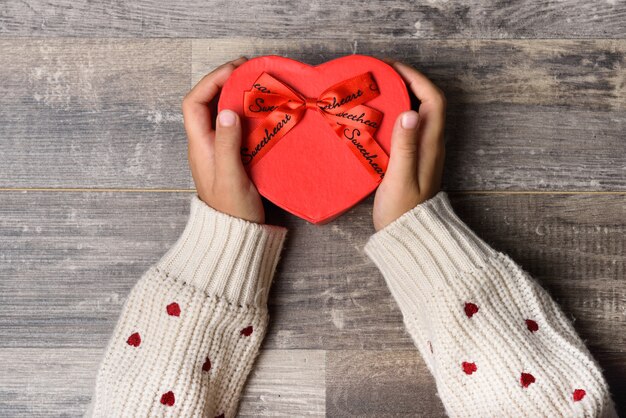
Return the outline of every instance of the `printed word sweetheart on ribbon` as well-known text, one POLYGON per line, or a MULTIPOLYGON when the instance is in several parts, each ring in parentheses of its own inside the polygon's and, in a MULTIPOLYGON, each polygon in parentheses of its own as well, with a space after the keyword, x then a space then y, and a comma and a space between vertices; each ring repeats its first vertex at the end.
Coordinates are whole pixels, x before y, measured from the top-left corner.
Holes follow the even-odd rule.
POLYGON ((388 164, 388 156, 376 141, 373 136, 380 124, 383 114, 379 111, 363 104, 381 94, 371 73, 365 73, 335 84, 320 94, 318 98, 307 98, 267 73, 262 73, 253 84, 250 90, 244 92, 244 113, 247 117, 264 118, 260 125, 244 138, 241 149, 242 161, 248 169, 255 164, 302 119, 307 110, 319 111, 336 134, 339 140, 342 140, 376 182, 381 182, 388 164))

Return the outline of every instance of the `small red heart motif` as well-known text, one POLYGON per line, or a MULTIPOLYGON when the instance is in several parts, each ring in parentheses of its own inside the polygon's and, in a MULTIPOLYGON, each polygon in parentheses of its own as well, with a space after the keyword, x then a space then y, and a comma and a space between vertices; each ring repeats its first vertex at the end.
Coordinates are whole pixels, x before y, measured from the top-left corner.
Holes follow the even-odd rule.
POLYGON ((538 331, 539 328, 537 322, 533 320, 528 319, 524 322, 526 322, 527 327, 530 332, 534 332, 538 331))
POLYGON ((211 367, 211 363, 209 357, 206 357, 206 359, 203 365, 202 366, 202 370, 206 372, 210 371, 211 367))
POLYGON ((166 308, 168 315, 172 316, 176 316, 176 317, 180 316, 181 311, 179 306, 178 303, 174 302, 170 304, 166 306, 166 308))
POLYGON ((577 402, 582 400, 585 396, 586 395, 586 391, 582 389, 575 389, 573 393, 573 398, 574 402, 577 402))
MULTIPOLYGON (((297 216, 316 224, 328 222, 341 214, 369 195, 378 185, 345 143, 336 133, 319 111, 307 110, 302 120, 249 170, 249 175, 260 193, 275 204, 297 216)), ((238 67, 231 75, 223 87, 218 106, 219 110, 230 109, 238 113, 242 118, 243 135, 247 135, 262 123, 263 118, 248 118, 243 116, 244 92, 250 89, 264 71, 307 98, 316 98, 324 91, 335 84, 367 72, 372 74, 381 94, 364 104, 383 113, 383 118, 373 137, 385 152, 389 155, 392 129, 399 114, 410 109, 410 101, 405 83, 393 68, 385 62, 368 56, 349 55, 316 66, 312 66, 290 59, 277 56, 265 56, 252 59, 238 67)))
POLYGON ((240 331, 240 334, 247 337, 251 335, 253 331, 253 327, 252 326, 248 326, 240 331))
POLYGON ((161 404, 169 406, 173 406, 175 402, 175 397, 173 392, 172 391, 168 391, 162 395, 160 400, 161 404))
POLYGON ((520 381, 521 385, 525 388, 529 387, 530 385, 531 384, 535 382, 535 378, 532 374, 528 373, 522 373, 521 376, 520 381))
POLYGON ((127 340, 127 344, 132 346, 137 347, 141 344, 141 338, 139 333, 135 332, 129 336, 127 340))
POLYGON ((463 362, 462 365, 463 370, 466 374, 470 375, 475 372, 477 371, 477 367, 475 363, 473 362, 463 362))
POLYGON ((473 303, 469 302, 467 303, 465 303, 464 310, 468 318, 470 318, 479 311, 479 309, 477 305, 473 303))

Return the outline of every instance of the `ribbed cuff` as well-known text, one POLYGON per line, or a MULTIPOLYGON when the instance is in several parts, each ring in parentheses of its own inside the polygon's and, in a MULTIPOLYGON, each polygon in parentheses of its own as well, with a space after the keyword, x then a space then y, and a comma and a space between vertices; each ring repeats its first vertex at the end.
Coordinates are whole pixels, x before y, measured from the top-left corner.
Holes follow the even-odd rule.
POLYGON ((222 297, 232 304, 263 306, 267 303, 267 298, 272 279, 280 254, 286 234, 286 228, 257 224, 222 213, 210 207, 195 196, 191 202, 190 216, 186 228, 176 244, 157 264, 157 269, 169 275, 194 286, 212 296, 222 297))
POLYGON ((445 192, 439 192, 436 196, 412 209, 371 237, 365 247, 365 252, 379 268, 391 286, 407 287, 397 281, 419 281, 420 293, 428 292, 434 287, 457 276, 460 272, 467 271, 484 264, 486 258, 497 253, 472 232, 455 214, 445 192))

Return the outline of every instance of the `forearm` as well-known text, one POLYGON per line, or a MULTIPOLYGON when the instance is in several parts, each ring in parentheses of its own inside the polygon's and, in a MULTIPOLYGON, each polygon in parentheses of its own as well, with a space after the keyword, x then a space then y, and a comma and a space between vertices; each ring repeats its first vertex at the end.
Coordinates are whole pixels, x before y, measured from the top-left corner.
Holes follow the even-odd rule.
POLYGON ((285 234, 285 229, 251 223, 217 212, 194 197, 188 225, 177 243, 137 284, 129 296, 106 352, 97 380, 93 416, 219 416, 232 417, 236 413, 239 396, 262 342, 268 322, 267 296, 285 234))
POLYGON ((505 255, 496 252, 481 240, 454 214, 445 194, 440 194, 414 209, 372 237, 366 247, 366 252, 380 268, 403 314, 406 326, 435 378, 442 401, 451 416, 596 416, 611 415, 612 409, 607 387, 599 368, 569 322, 545 291, 505 255))

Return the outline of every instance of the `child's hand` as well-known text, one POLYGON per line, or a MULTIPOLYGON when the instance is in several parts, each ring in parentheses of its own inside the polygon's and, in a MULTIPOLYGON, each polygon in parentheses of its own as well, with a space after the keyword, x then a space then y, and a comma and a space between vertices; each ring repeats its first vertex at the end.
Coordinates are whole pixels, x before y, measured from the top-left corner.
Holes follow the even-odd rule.
POLYGON ((182 104, 185 128, 188 138, 188 159, 199 198, 212 208, 235 217, 262 224, 265 220, 263 207, 259 193, 245 172, 240 156, 241 138, 241 123, 237 114, 229 110, 222 110, 215 121, 216 129, 213 129, 213 122, 210 106, 225 82, 236 67, 247 60, 243 57, 221 66, 203 78, 185 97, 182 104))
POLYGON ((417 205, 436 195, 440 188, 445 153, 443 137, 446 101, 442 91, 423 75, 409 66, 399 62, 390 63, 403 78, 420 101, 419 114, 413 110, 402 113, 397 119, 392 136, 389 164, 384 178, 376 192, 373 211, 374 226, 377 231, 383 228, 417 205))

